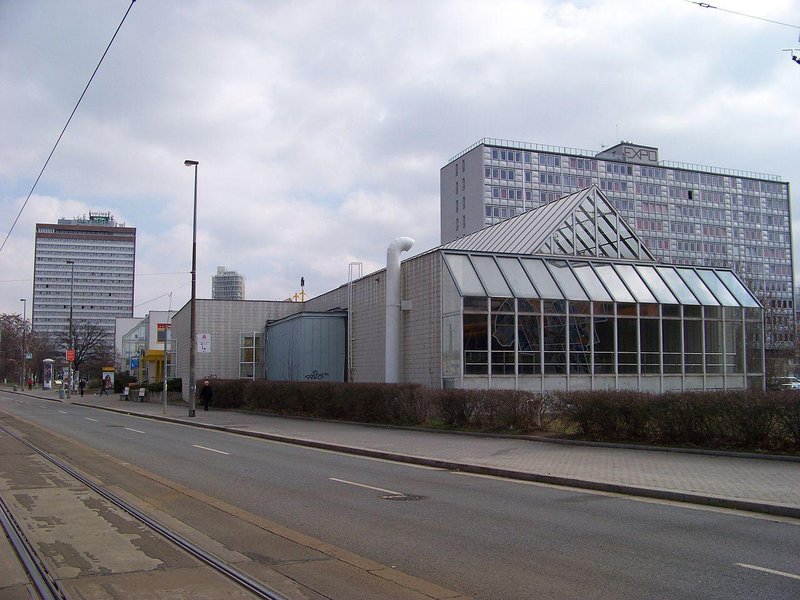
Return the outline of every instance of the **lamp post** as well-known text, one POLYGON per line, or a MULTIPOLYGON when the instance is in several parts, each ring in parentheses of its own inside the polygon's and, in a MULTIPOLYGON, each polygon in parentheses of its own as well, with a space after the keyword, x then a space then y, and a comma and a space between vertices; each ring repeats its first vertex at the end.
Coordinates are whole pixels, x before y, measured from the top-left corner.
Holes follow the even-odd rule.
POLYGON ((69 347, 67 352, 69 361, 68 372, 68 382, 66 394, 67 398, 71 398, 71 394, 73 370, 74 341, 73 338, 73 316, 74 282, 74 260, 66 260, 66 263, 70 265, 71 274, 70 279, 70 293, 69 316, 69 347))
POLYGON ((26 328, 26 299, 21 297, 20 301, 23 303, 22 340, 22 377, 21 384, 23 390, 26 382, 26 328))
POLYGON ((195 396, 196 388, 195 365, 195 358, 196 314, 195 310, 196 290, 196 250, 197 192, 198 170, 198 161, 190 160, 185 160, 183 165, 194 168, 193 222, 192 260, 191 275, 190 325, 189 370, 189 375, 190 395, 188 417, 195 417, 195 396))

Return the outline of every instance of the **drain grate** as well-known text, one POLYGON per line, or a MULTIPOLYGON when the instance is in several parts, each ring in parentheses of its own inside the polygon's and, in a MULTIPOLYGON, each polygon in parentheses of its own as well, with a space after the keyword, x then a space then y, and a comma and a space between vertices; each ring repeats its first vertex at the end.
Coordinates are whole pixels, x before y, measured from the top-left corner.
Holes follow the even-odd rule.
POLYGON ((426 497, 415 495, 397 494, 381 495, 381 499, 387 500, 398 501, 413 501, 422 500, 426 497))

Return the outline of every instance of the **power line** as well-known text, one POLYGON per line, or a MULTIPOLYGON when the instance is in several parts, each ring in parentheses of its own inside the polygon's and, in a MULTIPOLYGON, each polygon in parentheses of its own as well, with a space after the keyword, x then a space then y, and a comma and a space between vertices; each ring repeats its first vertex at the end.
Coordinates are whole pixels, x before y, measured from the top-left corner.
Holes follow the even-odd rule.
POLYGON ((131 3, 101 57, 84 89, 70 115, 64 127, 58 137, 23 204, 12 224, 0 248, 1 253, 15 227, 52 157, 78 108, 110 48, 126 19, 136 0, 131 0, 131 3))
POLYGON ((793 24, 770 19, 765 18, 715 6, 709 4, 704 2, 698 2, 691 0, 684 0, 703 8, 714 9, 744 17, 758 20, 792 28, 796 29, 800 29, 800 25, 793 24))

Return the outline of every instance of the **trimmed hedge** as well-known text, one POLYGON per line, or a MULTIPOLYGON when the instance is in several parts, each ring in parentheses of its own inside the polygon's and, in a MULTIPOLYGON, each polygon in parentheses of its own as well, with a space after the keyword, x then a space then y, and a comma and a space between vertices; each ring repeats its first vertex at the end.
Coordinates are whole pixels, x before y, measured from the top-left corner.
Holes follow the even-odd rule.
POLYGON ((660 395, 631 391, 560 392, 546 394, 509 390, 434 389, 412 384, 305 382, 276 382, 260 380, 223 380, 215 379, 213 406, 225 409, 239 409, 282 415, 393 425, 440 427, 475 431, 552 432, 591 440, 763 451, 800 452, 800 393, 790 390, 761 392, 747 391, 669 393, 660 395))

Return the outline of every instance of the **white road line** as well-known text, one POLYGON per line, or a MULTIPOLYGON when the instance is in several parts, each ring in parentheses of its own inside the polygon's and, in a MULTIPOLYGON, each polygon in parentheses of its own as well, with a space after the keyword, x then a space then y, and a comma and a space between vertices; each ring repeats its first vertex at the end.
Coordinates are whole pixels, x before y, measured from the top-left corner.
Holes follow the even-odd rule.
POLYGON ((800 580, 800 575, 791 573, 784 572, 763 567, 756 566, 742 563, 735 563, 736 566, 768 573, 781 576, 800 580))
POLYGON ((125 427, 123 428, 125 429, 134 432, 142 434, 144 434, 147 432, 139 430, 131 428, 125 427))
POLYGON ((346 484, 364 488, 387 493, 389 494, 398 495, 404 496, 405 494, 391 490, 376 487, 354 482, 331 477, 330 480, 346 484))
POLYGON ((57 412, 64 414, 68 414, 68 412, 66 411, 60 410, 57 412))
POLYGON ((85 417, 85 419, 90 421, 97 422, 98 422, 98 420, 93 418, 85 417))
POLYGON ((230 455, 230 453, 228 452, 223 451, 203 446, 199 445, 193 444, 193 447, 201 449, 206 450, 225 455, 230 455))

